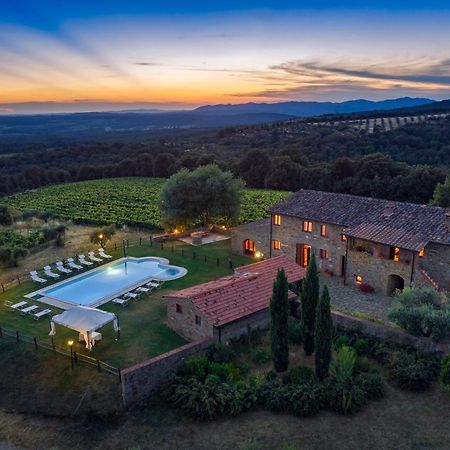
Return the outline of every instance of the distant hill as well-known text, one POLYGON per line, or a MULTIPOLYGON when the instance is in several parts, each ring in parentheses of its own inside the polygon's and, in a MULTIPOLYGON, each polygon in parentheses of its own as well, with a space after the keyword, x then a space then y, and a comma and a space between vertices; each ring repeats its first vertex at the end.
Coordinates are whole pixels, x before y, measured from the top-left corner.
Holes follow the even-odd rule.
POLYGON ((372 101, 361 99, 338 103, 328 102, 313 102, 293 101, 277 103, 250 103, 231 105, 206 105, 198 108, 193 112, 203 114, 212 114, 231 115, 244 113, 249 114, 261 113, 282 114, 300 117, 304 117, 329 114, 341 114, 379 110, 390 110, 408 107, 409 108, 424 105, 434 104, 435 101, 425 98, 416 98, 405 97, 401 98, 379 101, 372 101))

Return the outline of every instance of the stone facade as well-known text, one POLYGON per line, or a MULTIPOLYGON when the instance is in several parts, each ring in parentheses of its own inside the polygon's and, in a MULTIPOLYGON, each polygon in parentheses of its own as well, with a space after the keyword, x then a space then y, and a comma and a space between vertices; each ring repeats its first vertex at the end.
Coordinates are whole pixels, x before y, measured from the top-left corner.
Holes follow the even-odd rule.
POLYGON ((190 341, 201 339, 207 337, 212 338, 214 335, 214 327, 207 319, 202 316, 200 311, 194 306, 190 300, 181 298, 172 298, 168 294, 167 309, 167 317, 168 325, 181 336, 190 341))
MULTIPOLYGON (((270 250, 270 219, 263 219, 248 224, 244 224, 234 228, 231 230, 232 242, 232 252, 235 254, 246 254, 244 248, 246 239, 254 243, 255 252, 260 252, 263 256, 268 257, 270 250)), ((250 257, 253 254, 248 253, 250 257)))
POLYGON ((426 245, 424 258, 421 262, 422 267, 440 287, 450 292, 450 246, 446 246, 433 243, 426 245))
POLYGON ((122 371, 122 396, 123 402, 126 407, 146 400, 168 380, 169 375, 184 363, 186 359, 204 355, 207 348, 214 342, 210 339, 206 338, 188 344, 148 360, 142 362, 126 369, 122 371))

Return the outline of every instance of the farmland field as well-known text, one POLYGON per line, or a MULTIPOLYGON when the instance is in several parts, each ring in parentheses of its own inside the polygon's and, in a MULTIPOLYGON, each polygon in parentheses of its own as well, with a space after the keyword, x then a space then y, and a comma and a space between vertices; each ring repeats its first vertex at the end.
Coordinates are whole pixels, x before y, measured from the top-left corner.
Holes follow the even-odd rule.
MULTIPOLYGON (((161 218, 158 205, 160 190, 165 180, 150 178, 118 178, 96 180, 50 186, 4 198, 3 202, 12 207, 22 210, 34 210, 51 212, 61 219, 82 223, 105 224, 124 224, 154 228, 161 228, 161 218)), ((241 223, 249 222, 266 216, 266 212, 269 207, 288 196, 290 192, 253 189, 245 189, 240 219, 241 223)))

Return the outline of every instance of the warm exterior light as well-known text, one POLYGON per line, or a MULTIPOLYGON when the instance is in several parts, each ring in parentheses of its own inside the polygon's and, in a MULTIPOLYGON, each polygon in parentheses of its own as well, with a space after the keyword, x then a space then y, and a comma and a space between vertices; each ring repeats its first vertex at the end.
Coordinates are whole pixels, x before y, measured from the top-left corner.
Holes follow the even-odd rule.
POLYGON ((102 235, 104 234, 99 234, 98 238, 101 240, 102 240, 104 236, 102 235))
POLYGON ((258 251, 255 253, 255 257, 257 258, 261 258, 262 254, 262 253, 258 251))
POLYGON ((224 230, 226 230, 226 226, 224 225, 223 224, 221 228, 224 230))
POLYGON ((73 340, 69 340, 67 343, 69 347, 72 347, 74 343, 74 341, 73 340))
POLYGON ((176 227, 173 232, 175 233, 173 234, 178 234, 179 232, 179 231, 176 227))
POLYGON ((362 283, 363 279, 361 275, 356 275, 355 278, 356 283, 362 283))

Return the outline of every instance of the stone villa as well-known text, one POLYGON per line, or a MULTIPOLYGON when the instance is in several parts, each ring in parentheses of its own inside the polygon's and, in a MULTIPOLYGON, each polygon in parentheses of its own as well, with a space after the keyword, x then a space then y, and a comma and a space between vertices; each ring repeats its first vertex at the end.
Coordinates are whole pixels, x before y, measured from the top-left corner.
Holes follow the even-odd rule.
POLYGON ((270 218, 236 227, 232 232, 233 253, 253 255, 257 258, 270 258, 284 254, 301 267, 306 267, 313 252, 316 256, 320 270, 324 273, 342 278, 344 283, 367 284, 379 292, 390 294, 410 284, 432 286, 440 290, 450 290, 450 212, 442 208, 349 195, 308 190, 301 190, 282 202, 270 208, 270 218))

